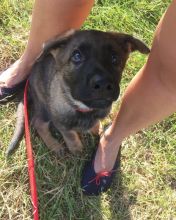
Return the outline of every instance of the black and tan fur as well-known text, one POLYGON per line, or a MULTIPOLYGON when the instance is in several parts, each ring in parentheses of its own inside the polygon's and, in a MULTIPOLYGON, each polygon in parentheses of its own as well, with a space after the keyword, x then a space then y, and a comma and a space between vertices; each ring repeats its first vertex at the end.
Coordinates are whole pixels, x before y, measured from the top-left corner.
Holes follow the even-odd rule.
MULTIPOLYGON (((47 146, 53 151, 59 154, 63 151, 63 147, 51 134, 49 130, 49 124, 52 123, 56 129, 60 131, 69 150, 73 153, 82 151, 83 146, 79 137, 78 132, 82 132, 91 131, 98 132, 98 128, 99 120, 104 118, 110 111, 112 103, 118 98, 120 90, 119 86, 123 70, 130 53, 137 50, 145 54, 149 53, 148 47, 141 41, 129 35, 120 33, 95 31, 95 30, 85 31, 70 31, 65 34, 46 43, 42 53, 33 66, 29 79, 29 94, 31 102, 32 120, 33 125, 47 146)), ((23 131, 23 115, 17 125, 17 129, 8 150, 9 155, 20 141, 23 131)), ((23 112, 22 107, 22 102, 20 104, 18 112, 23 112)))

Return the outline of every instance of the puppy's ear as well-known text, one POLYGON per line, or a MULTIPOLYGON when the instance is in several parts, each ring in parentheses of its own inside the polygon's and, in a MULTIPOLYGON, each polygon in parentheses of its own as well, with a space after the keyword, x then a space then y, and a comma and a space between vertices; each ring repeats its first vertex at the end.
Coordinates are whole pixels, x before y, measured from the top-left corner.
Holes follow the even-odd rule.
POLYGON ((130 35, 122 33, 110 32, 111 36, 116 39, 114 40, 123 47, 126 51, 130 53, 131 52, 138 50, 140 52, 144 54, 148 54, 150 51, 150 49, 140 40, 130 35))
POLYGON ((124 42, 126 47, 129 52, 132 52, 137 50, 138 51, 144 54, 146 54, 150 53, 150 49, 140 40, 129 35, 125 35, 127 36, 124 36, 124 42))
POLYGON ((65 44, 66 42, 67 44, 67 42, 75 32, 76 31, 72 29, 68 31, 63 33, 63 34, 60 35, 55 37, 52 39, 44 43, 43 47, 43 51, 45 51, 45 52, 49 50, 57 48, 65 44))
POLYGON ((64 45, 69 41, 76 31, 74 29, 70 29, 72 30, 67 31, 60 35, 55 37, 48 41, 43 44, 43 49, 41 53, 38 58, 39 60, 47 54, 50 53, 55 57, 56 56, 56 52, 55 50, 64 45))

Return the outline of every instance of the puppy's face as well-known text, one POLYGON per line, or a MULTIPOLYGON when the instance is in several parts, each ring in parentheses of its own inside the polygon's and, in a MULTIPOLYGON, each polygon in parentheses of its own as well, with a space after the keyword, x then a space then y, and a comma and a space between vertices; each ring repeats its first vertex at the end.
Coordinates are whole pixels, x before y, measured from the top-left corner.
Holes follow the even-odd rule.
POLYGON ((67 94, 70 100, 75 107, 82 108, 89 110, 96 109, 102 109, 110 107, 114 101, 118 98, 120 90, 119 85, 121 78, 122 72, 124 68, 130 52, 137 50, 143 53, 148 53, 149 49, 139 40, 125 34, 107 32, 95 31, 74 31, 64 36, 50 42, 45 46, 45 50, 50 52, 54 58, 58 68, 59 80, 63 79, 63 88, 67 94))

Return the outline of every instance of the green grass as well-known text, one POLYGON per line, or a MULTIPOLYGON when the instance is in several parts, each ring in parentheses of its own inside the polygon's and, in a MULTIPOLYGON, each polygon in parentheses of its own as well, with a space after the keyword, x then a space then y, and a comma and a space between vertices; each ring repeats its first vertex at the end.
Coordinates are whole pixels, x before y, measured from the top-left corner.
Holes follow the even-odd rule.
MULTIPOLYGON (((91 136, 85 136, 84 139, 85 150, 81 156, 73 156, 68 154, 63 158, 59 159, 46 148, 38 138, 33 134, 32 138, 36 165, 36 171, 39 201, 40 220, 126 220, 130 219, 141 220, 176 220, 176 114, 162 122, 145 130, 141 131, 125 140, 123 143, 122 156, 122 166, 110 190, 98 197, 88 198, 82 194, 80 187, 81 172, 85 162, 90 156, 92 151, 97 145, 96 140, 91 136)), ((5 152, 13 131, 15 123, 15 115, 16 103, 12 102, 0 107, 0 145, 1 149, 0 154, 0 219, 5 220, 27 220, 32 219, 31 206, 25 148, 24 140, 21 144, 19 149, 10 160, 6 160, 5 156, 5 152)), ((151 45, 153 34, 159 19, 169 4, 170 0, 140 0, 136 1, 128 0, 98 0, 84 25, 83 29, 95 29, 120 31, 129 33, 143 40, 149 45, 151 45)), ((0 69, 2 70, 19 57, 24 49, 27 39, 31 16, 32 4, 32 0, 27 1, 11 0, 1 0, 0 9, 0 69)), ((146 57, 137 53, 131 56, 124 73, 121 85, 122 93, 131 79, 145 62, 146 57)), ((108 118, 104 121, 104 125, 108 124, 113 118, 113 116, 118 110, 119 103, 115 103, 113 107, 113 111, 108 118)))

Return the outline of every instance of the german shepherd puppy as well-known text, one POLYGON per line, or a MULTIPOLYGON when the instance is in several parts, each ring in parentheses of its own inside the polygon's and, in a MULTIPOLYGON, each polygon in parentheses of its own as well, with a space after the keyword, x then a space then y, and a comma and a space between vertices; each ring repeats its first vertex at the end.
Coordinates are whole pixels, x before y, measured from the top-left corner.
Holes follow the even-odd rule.
MULTIPOLYGON (((130 53, 137 50, 142 53, 148 54, 150 50, 143 42, 129 35, 121 33, 107 32, 92 30, 77 31, 72 30, 46 43, 44 47, 43 51, 33 66, 29 79, 29 88, 28 93, 31 104, 32 116, 32 124, 44 142, 50 149, 60 155, 63 150, 63 145, 58 143, 57 139, 53 137, 49 130, 49 124, 52 123, 56 129, 60 131, 68 148, 74 154, 81 151, 83 147, 79 137, 78 132, 92 131, 98 134, 99 120, 104 118, 110 111, 112 103, 118 98, 120 90, 119 86, 123 70, 130 53)), ((17 147, 24 133, 24 124, 23 101, 18 106, 18 113, 16 130, 7 151, 8 155, 17 147)))

